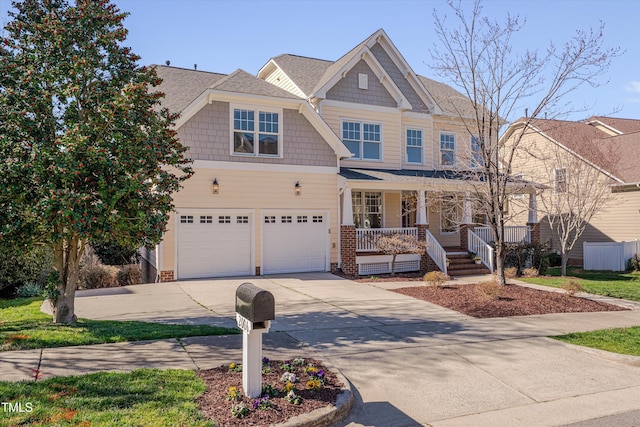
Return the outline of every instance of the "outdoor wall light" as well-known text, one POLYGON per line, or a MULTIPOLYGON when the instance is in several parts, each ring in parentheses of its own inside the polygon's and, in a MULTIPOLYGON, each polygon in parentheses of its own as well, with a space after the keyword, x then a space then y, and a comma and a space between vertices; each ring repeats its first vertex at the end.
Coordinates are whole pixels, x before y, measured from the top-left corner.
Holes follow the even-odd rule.
POLYGON ((213 194, 219 194, 219 184, 216 177, 213 181, 212 184, 212 190, 213 194))
POLYGON ((297 181, 294 186, 294 192, 296 196, 300 196, 301 194, 301 184, 297 181))

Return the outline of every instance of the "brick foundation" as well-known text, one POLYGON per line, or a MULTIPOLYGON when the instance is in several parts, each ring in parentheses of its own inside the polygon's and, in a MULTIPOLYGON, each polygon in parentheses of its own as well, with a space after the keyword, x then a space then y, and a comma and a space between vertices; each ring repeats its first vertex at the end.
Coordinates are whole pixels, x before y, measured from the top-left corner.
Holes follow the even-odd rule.
POLYGON ((355 225, 341 225, 340 230, 341 248, 340 246, 341 254, 341 269, 344 274, 355 276, 358 274, 358 270, 356 262, 356 238, 355 225))
POLYGON ((336 262, 334 262, 330 264, 330 272, 335 274, 336 273, 339 271, 338 263, 336 262))
POLYGON ((172 270, 168 270, 170 271, 161 271, 160 274, 160 282, 170 282, 175 280, 174 275, 174 271, 172 270))
MULTIPOLYGON (((432 270, 435 264, 431 258, 426 251, 421 253, 420 266, 420 273, 423 274, 427 272, 432 270)), ((429 224, 418 224, 416 226, 418 233, 418 239, 420 242, 424 242, 426 238, 426 232, 429 228, 429 224)))
POLYGON ((464 249, 465 250, 467 250, 468 246, 468 230, 474 230, 474 225, 472 224, 461 224, 459 228, 460 238, 460 247, 464 249))
POLYGON ((532 244, 540 244, 540 224, 538 223, 527 223, 527 225, 530 229, 531 241, 532 244))
POLYGON ((260 266, 256 266, 255 269, 255 274, 256 276, 260 276, 261 274, 261 268, 260 266))

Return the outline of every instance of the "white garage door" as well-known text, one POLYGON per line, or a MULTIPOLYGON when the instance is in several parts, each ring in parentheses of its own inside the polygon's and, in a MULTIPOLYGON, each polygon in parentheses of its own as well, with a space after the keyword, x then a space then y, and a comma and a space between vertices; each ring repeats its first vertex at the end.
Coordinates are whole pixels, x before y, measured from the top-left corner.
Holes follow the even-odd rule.
POLYGON ((282 211, 265 213, 262 218, 262 236, 263 240, 262 261, 262 274, 294 272, 325 271, 327 267, 328 227, 328 218, 326 213, 320 212, 311 213, 305 212, 282 211))
POLYGON ((178 247, 178 279, 185 279, 254 274, 251 270, 252 261, 251 231, 253 227, 252 215, 245 213, 241 213, 205 211, 178 215, 177 239, 178 247))

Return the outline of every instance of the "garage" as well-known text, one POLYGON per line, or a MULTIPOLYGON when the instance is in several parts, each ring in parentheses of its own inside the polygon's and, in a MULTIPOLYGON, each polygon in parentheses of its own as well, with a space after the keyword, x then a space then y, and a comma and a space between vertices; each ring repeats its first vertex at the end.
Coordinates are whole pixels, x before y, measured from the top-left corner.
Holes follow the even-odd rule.
POLYGON ((316 212, 279 211, 275 212, 262 213, 262 274, 322 271, 327 271, 329 226, 328 221, 328 214, 324 212, 316 212))
POLYGON ((245 212, 217 211, 203 211, 201 212, 182 212, 177 214, 177 273, 178 279, 200 278, 241 275, 252 275, 252 239, 253 219, 251 213, 245 212))

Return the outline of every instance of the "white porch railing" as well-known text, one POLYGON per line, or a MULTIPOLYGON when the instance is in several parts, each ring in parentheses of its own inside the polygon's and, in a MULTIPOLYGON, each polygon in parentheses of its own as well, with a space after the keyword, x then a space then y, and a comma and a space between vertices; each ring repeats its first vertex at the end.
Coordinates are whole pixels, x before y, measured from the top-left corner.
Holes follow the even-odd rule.
POLYGON ((483 264, 492 272, 494 271, 494 249, 485 241, 477 234, 472 230, 467 230, 468 234, 468 251, 476 254, 481 259, 483 264))
POLYGON ((429 230, 426 229, 425 238, 427 245, 427 252, 428 254, 442 272, 447 273, 446 252, 429 230))
POLYGON ((418 232, 417 228, 360 228, 356 230, 356 251, 363 252, 376 252, 375 239, 380 236, 384 235, 403 234, 410 235, 418 237, 418 232))
MULTIPOLYGON (((530 243, 531 241, 531 237, 530 228, 527 226, 504 226, 504 242, 507 243, 523 243, 521 242, 530 243)), ((493 242, 494 240, 492 229, 489 227, 475 227, 474 231, 480 239, 487 243, 493 242)))

